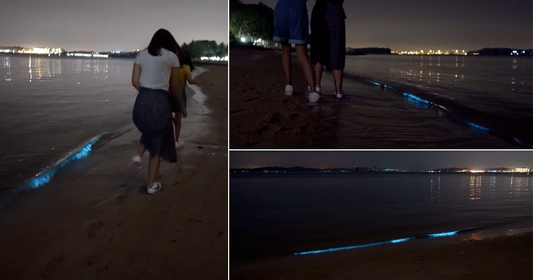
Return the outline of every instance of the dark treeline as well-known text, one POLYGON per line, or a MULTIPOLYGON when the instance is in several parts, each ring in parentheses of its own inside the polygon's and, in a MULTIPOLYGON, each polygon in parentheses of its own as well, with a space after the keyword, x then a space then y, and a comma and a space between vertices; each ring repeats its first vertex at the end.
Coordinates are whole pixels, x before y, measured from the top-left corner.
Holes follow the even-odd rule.
POLYGON ((391 49, 389 48, 371 47, 367 47, 369 48, 358 48, 353 50, 358 51, 363 54, 391 54, 391 49))
POLYGON ((238 41, 243 37, 250 39, 260 39, 267 41, 271 41, 273 36, 274 27, 273 18, 274 18, 273 9, 267 6, 261 2, 257 4, 244 4, 239 0, 230 0, 230 42, 238 41))
POLYGON ((212 40, 197 40, 199 41, 192 40, 189 44, 185 43, 182 44, 182 49, 188 52, 192 59, 198 59, 205 56, 209 57, 213 56, 224 57, 228 55, 228 45, 223 43, 218 43, 212 40))
MULTIPOLYGON (((199 59, 202 57, 209 57, 213 56, 224 57, 228 55, 228 45, 224 43, 218 43, 212 40, 193 40, 189 43, 182 43, 181 48, 189 53, 192 59, 199 59)), ((138 52, 122 52, 118 53, 106 52, 101 52, 101 54, 107 54, 111 57, 120 58, 135 58, 138 52)))

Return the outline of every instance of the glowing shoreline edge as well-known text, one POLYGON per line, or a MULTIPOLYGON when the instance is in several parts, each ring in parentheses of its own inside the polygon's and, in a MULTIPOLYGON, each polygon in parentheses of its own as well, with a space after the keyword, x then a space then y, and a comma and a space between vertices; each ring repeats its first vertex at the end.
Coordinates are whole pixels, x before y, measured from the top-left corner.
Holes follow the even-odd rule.
POLYGON ((411 237, 391 240, 387 241, 372 243, 358 245, 341 247, 325 249, 309 251, 299 252, 293 253, 293 255, 300 255, 315 254, 329 252, 354 249, 374 246, 386 244, 391 244, 404 242, 412 240, 418 238, 434 238, 438 237, 451 236, 456 234, 460 231, 452 231, 450 232, 446 232, 430 234, 418 237, 411 237))
MULTIPOLYGON (((439 104, 437 104, 421 98, 415 95, 408 93, 403 93, 403 96, 407 98, 407 100, 411 102, 435 105, 448 111, 450 111, 448 109, 439 104)), ((472 128, 479 130, 486 131, 491 131, 491 129, 477 124, 475 123, 466 121, 460 118, 458 118, 472 128)))
MULTIPOLYGON (((464 123, 468 126, 473 129, 480 130, 486 132, 495 132, 495 131, 489 128, 479 125, 475 123, 469 122, 455 115, 452 111, 445 107, 437 103, 432 102, 428 101, 410 93, 402 93, 403 96, 410 102, 417 104, 427 104, 431 105, 436 106, 446 111, 451 114, 455 117, 460 121, 464 123)), ((389 85, 383 84, 383 86, 379 83, 374 81, 366 80, 365 81, 373 84, 381 88, 381 87, 398 91, 395 87, 389 85)), ((533 149, 533 145, 524 142, 518 139, 513 137, 512 139, 516 144, 533 149)))
POLYGON ((87 157, 91 150, 93 145, 100 140, 100 136, 97 136, 90 141, 84 146, 80 149, 76 151, 72 152, 62 159, 55 164, 45 169, 36 175, 26 182, 25 186, 34 189, 38 188, 50 182, 50 181, 55 174, 70 163, 83 158, 87 157))
MULTIPOLYGON (((449 113, 453 113, 450 110, 445 107, 441 105, 427 100, 410 93, 402 93, 403 96, 410 102, 420 104, 424 104, 433 105, 441 108, 449 112, 449 113)), ((460 118, 458 118, 472 128, 475 129, 485 131, 491 131, 491 129, 477 124, 475 123, 466 121, 460 118)), ((386 85, 384 83, 383 87, 387 89, 396 89, 392 86, 386 85)), ((369 82, 379 87, 381 87, 380 83, 373 81, 369 82)), ((526 143, 522 143, 516 139, 513 140, 518 143, 527 146, 529 146, 524 144, 526 143)))

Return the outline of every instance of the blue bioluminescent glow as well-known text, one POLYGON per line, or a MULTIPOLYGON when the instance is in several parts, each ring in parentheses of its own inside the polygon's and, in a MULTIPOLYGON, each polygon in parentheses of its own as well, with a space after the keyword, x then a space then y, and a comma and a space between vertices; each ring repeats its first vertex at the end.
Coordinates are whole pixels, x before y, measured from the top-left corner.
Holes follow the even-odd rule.
POLYGON ((302 255, 313 254, 329 252, 352 249, 368 247, 391 243, 397 243, 404 242, 415 238, 403 238, 401 239, 397 239, 388 241, 373 243, 358 245, 342 247, 332 248, 319 250, 300 252, 294 253, 294 255, 302 255))
POLYGON ((529 144, 526 143, 516 138, 513 138, 514 141, 520 145, 531 148, 533 148, 533 145, 529 144))
POLYGON ((427 100, 421 98, 409 93, 403 93, 403 97, 404 96, 410 101, 418 102, 426 104, 430 104, 431 103, 427 100))
POLYGON ((373 84, 379 87, 381 86, 380 83, 376 82, 372 82, 373 84))
POLYGON ((468 125, 476 129, 487 131, 490 131, 490 129, 480 125, 474 123, 468 122, 467 123, 468 125))
POLYGON ((428 237, 432 238, 433 237, 438 237, 451 236, 456 234, 460 231, 453 231, 451 232, 447 232, 431 234, 428 234, 428 237))
POLYGON ((31 188, 38 188, 48 183, 55 174, 58 171, 63 168, 70 163, 85 157, 89 154, 91 150, 93 145, 101 138, 99 137, 95 137, 88 143, 80 149, 71 153, 59 161, 55 164, 49 167, 37 174, 28 181, 26 185, 31 188))
POLYGON ((300 255, 315 254, 329 252, 354 249, 375 246, 385 244, 392 244, 404 242, 418 238, 425 238, 430 237, 428 238, 440 237, 451 236, 456 234, 462 231, 470 230, 474 228, 465 229, 456 231, 438 233, 423 235, 425 236, 412 237, 397 239, 387 241, 372 243, 358 245, 341 247, 325 249, 309 251, 301 252, 297 252, 293 255, 300 255))

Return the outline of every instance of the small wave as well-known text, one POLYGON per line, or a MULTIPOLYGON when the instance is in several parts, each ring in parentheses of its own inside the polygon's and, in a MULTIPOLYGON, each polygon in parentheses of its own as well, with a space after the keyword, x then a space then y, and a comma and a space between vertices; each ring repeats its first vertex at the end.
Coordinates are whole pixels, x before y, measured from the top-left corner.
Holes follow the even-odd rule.
MULTIPOLYGON (((206 95, 202 92, 200 87, 196 85, 188 85, 188 87, 194 91, 192 98, 199 103, 202 108, 205 114, 209 114, 212 113, 212 110, 204 106, 204 102, 208 99, 206 95)), ((194 71, 192 72, 191 76, 194 78, 203 73, 208 71, 208 69, 203 67, 196 67, 194 71)))
POLYGON ((454 231, 434 233, 411 237, 402 238, 385 241, 372 243, 363 244, 350 246, 330 248, 326 249, 308 251, 300 252, 293 253, 293 255, 302 255, 323 253, 337 251, 354 249, 374 246, 386 244, 392 244, 404 242, 417 239, 426 238, 434 238, 451 236, 468 231, 477 229, 472 227, 473 228, 468 228, 454 231))
POLYGON ((0 198, 0 208, 2 207, 16 195, 22 191, 30 189, 36 189, 41 187, 49 183, 56 173, 70 164, 83 158, 87 157, 94 147, 95 144, 103 137, 99 135, 94 137, 56 162, 56 163, 47 167, 25 182, 22 186, 9 190, 2 194, 3 198, 0 198))
POLYGON ((524 128, 531 130, 531 121, 514 119, 510 117, 508 118, 493 116, 487 113, 471 108, 464 104, 461 104, 449 98, 437 94, 425 92, 422 90, 413 86, 397 85, 392 85, 391 83, 379 81, 360 76, 345 74, 346 77, 352 80, 369 84, 387 91, 393 92, 402 96, 409 102, 424 108, 436 108, 443 111, 450 117, 458 123, 463 125, 471 129, 490 134, 520 147, 533 148, 533 143, 531 137, 524 128))

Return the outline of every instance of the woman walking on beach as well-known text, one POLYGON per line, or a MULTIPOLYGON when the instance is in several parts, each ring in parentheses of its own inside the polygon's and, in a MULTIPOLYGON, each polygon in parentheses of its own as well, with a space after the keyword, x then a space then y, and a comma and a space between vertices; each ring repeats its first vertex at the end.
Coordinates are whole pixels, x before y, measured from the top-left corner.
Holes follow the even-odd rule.
POLYGON ((344 0, 317 0, 313 8, 311 22, 311 58, 314 69, 315 79, 315 88, 317 92, 321 92, 321 80, 324 65, 328 69, 332 69, 335 83, 335 94, 337 98, 342 98, 345 94, 342 89, 343 77, 343 71, 345 66, 346 46, 346 33, 345 22, 346 16, 343 7, 344 0))
POLYGON ((164 29, 159 29, 153 36, 147 49, 141 50, 135 59, 132 76, 132 84, 138 91, 132 115, 134 124, 142 134, 137 155, 133 158, 133 162, 140 163, 141 157, 145 150, 149 150, 150 156, 148 167, 148 181, 147 192, 152 195, 161 189, 161 183, 155 181, 157 177, 161 158, 171 163, 177 161, 173 131, 171 109, 169 98, 169 85, 173 89, 171 93, 179 101, 183 118, 187 116, 182 95, 182 86, 179 80, 179 71, 180 65, 178 57, 175 53, 178 45, 171 33, 164 29))
POLYGON ((292 84, 291 61, 291 44, 295 44, 296 52, 301 62, 309 87, 309 95, 308 97, 311 102, 315 102, 319 100, 320 96, 315 90, 312 66, 307 51, 309 23, 308 18, 306 4, 307 0, 279 0, 276 5, 274 11, 274 40, 282 43, 282 62, 287 83, 285 90, 285 95, 292 96, 294 89, 292 84))
MULTIPOLYGON (((195 84, 195 81, 192 79, 191 72, 194 68, 189 54, 186 52, 178 49, 178 57, 181 65, 179 69, 179 79, 182 86, 182 98, 184 103, 184 108, 186 108, 187 100, 186 93, 185 89, 187 84, 195 84)), ((181 128, 181 120, 182 116, 181 107, 179 102, 172 95, 170 99, 171 105, 171 110, 174 114, 175 138, 175 145, 177 149, 183 147, 184 143, 183 141, 179 141, 179 139, 181 128)))

